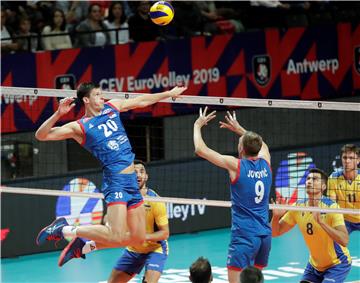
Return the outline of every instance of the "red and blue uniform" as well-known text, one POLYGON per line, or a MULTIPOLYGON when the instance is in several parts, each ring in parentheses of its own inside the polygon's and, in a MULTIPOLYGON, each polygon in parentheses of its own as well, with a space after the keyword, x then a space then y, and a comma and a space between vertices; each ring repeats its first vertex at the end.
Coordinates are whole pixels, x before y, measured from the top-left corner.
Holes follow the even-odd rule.
POLYGON ((127 205, 128 208, 134 208, 140 205, 144 201, 139 191, 136 173, 126 174, 120 174, 122 170, 128 167, 133 163, 134 157, 130 143, 120 118, 120 111, 115 107, 109 103, 105 103, 104 107, 99 115, 92 118, 84 117, 77 121, 81 127, 83 134, 83 139, 82 146, 95 156, 101 163, 103 171, 103 182, 102 191, 105 197, 105 202, 109 205, 122 203, 127 205))
POLYGON ((269 164, 261 157, 256 159, 240 159, 238 164, 237 175, 231 183, 232 218, 231 239, 228 253, 227 266, 229 269, 240 270, 250 265, 254 265, 261 268, 267 265, 271 244, 271 228, 269 222, 269 197, 272 181, 272 173, 269 164))

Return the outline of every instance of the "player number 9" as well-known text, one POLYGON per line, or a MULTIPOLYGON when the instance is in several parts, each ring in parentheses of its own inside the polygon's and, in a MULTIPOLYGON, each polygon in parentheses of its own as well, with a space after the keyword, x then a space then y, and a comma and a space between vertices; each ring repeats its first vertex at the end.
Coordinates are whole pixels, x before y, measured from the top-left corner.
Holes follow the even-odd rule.
POLYGON ((255 202, 257 204, 259 204, 262 200, 264 196, 264 185, 262 181, 260 180, 258 180, 255 185, 255 195, 256 193, 255 202))

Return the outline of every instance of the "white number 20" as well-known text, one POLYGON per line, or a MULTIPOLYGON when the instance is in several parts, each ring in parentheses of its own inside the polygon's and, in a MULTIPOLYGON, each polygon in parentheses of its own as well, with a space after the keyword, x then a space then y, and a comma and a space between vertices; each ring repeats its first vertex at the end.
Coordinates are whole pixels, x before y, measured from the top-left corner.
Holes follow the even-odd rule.
POLYGON ((260 180, 258 180, 255 185, 255 195, 256 193, 255 202, 257 204, 259 204, 262 200, 264 196, 264 183, 260 180))
POLYGON ((116 123, 112 120, 107 120, 106 123, 102 124, 101 123, 98 127, 99 129, 103 129, 105 137, 109 137, 113 132, 118 130, 118 127, 116 123))

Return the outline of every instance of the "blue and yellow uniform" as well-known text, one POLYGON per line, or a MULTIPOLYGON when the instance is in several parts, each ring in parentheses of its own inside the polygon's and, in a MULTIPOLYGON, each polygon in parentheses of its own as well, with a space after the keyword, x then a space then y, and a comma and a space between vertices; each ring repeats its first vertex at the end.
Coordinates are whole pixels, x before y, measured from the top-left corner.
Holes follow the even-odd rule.
MULTIPOLYGON (((167 239, 162 241, 154 242, 147 241, 143 245, 127 247, 122 257, 118 259, 114 269, 125 272, 131 275, 140 273, 144 266, 146 270, 154 270, 162 273, 169 251, 167 239)), ((168 225, 168 220, 165 203, 145 201, 145 208, 146 214, 145 218, 146 220, 146 233, 151 234, 157 231, 159 226, 168 225)), ((152 197, 158 197, 155 191, 148 189, 146 195, 152 197)))
MULTIPOLYGON (((360 170, 358 170, 358 173, 355 179, 351 182, 345 179, 345 176, 343 175, 343 171, 333 172, 330 176, 328 180, 328 188, 327 193, 329 197, 337 201, 337 202, 341 208, 347 208, 356 210, 360 210, 360 170)), ((349 234, 355 230, 360 230, 360 214, 345 214, 344 217, 346 226, 349 234)))
POLYGON ((83 139, 82 146, 95 156, 101 163, 103 171, 103 182, 102 191, 105 197, 105 200, 108 206, 114 204, 122 203, 127 205, 128 208, 135 208, 143 203, 143 199, 139 191, 136 173, 128 174, 119 174, 122 170, 130 166, 134 160, 134 155, 128 138, 120 118, 120 113, 118 109, 107 102, 99 115, 91 118, 85 117, 77 121, 83 132, 83 139))
MULTIPOLYGON (((317 222, 314 218, 311 212, 289 211, 281 219, 293 228, 297 223, 304 238, 306 244, 310 252, 309 262, 304 272, 302 280, 312 282, 333 282, 340 283, 344 281, 351 267, 351 258, 348 249, 335 242, 317 222)), ((343 215, 334 213, 321 213, 322 220, 329 226, 334 227, 345 225, 343 215)), ((339 206, 332 200, 326 197, 322 197, 318 206, 322 208, 338 208, 339 206)), ((308 206, 306 201, 299 201, 294 205, 304 207, 308 206)))
POLYGON ((239 159, 236 179, 231 182, 232 218, 231 239, 228 252, 227 268, 235 270, 240 270, 250 265, 254 265, 261 268, 267 265, 271 244, 271 228, 269 224, 269 197, 272 180, 272 173, 269 165, 263 158, 253 159, 239 159))

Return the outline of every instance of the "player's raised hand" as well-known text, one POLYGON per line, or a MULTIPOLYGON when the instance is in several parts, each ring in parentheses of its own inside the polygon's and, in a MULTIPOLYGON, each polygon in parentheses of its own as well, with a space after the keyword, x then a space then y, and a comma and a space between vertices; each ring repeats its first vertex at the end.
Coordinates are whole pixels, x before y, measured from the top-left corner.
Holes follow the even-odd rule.
POLYGON ((207 113, 208 107, 206 106, 203 112, 202 108, 199 109, 199 116, 197 120, 195 121, 195 125, 200 127, 200 128, 207 124, 210 121, 216 117, 216 111, 213 111, 207 115, 207 113))
POLYGON ((180 97, 183 92, 187 89, 187 87, 181 86, 175 86, 174 88, 169 91, 170 95, 170 97, 175 98, 176 98, 180 97))
POLYGON ((72 97, 67 97, 65 98, 60 100, 59 105, 57 112, 58 112, 60 116, 62 116, 68 113, 75 105, 74 103, 71 103, 76 99, 72 97))
POLYGON ((227 113, 225 116, 225 118, 226 122, 221 121, 219 122, 220 126, 220 128, 224 128, 234 132, 238 134, 241 129, 241 127, 237 120, 235 111, 231 114, 228 110, 227 113))
MULTIPOLYGON (((280 219, 287 211, 286 209, 278 208, 272 210, 273 218, 275 218, 280 219)), ((278 204, 288 204, 288 202, 286 198, 279 201, 277 201, 272 198, 271 200, 271 204, 275 205, 278 204)))

